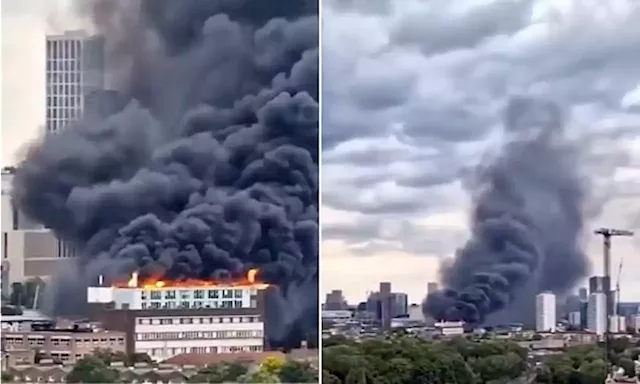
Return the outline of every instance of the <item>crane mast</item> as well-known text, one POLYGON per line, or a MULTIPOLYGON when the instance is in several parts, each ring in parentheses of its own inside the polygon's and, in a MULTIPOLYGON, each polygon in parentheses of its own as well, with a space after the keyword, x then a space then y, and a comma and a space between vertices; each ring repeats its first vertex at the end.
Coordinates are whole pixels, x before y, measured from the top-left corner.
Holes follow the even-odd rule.
MULTIPOLYGON (((612 302, 611 287, 610 288, 611 280, 610 268, 611 260, 611 238, 615 236, 622 236, 629 237, 634 235, 633 231, 608 228, 601 228, 594 231, 594 234, 603 236, 603 262, 604 278, 608 283, 609 287, 605 287, 607 291, 605 294, 605 310, 606 314, 604 338, 604 350, 607 375, 608 376, 610 372, 609 358, 610 336, 610 329, 611 313, 609 311, 612 302)), ((619 279, 617 290, 619 295, 619 279)))

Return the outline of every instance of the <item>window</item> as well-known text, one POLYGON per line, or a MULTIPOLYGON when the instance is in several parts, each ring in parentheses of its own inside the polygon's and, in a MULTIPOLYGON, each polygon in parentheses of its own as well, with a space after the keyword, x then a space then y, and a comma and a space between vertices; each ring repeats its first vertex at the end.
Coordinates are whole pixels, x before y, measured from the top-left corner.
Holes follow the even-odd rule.
POLYGON ((208 298, 211 299, 218 299, 219 297, 219 291, 217 290, 209 290, 208 293, 208 298))
POLYGON ((180 303, 180 307, 183 308, 188 309, 190 306, 188 301, 183 301, 180 303))
POLYGON ((195 290, 194 293, 194 298, 197 299, 204 299, 204 290, 195 290))
POLYGON ((235 302, 234 307, 237 308, 242 308, 242 301, 235 301, 234 304, 235 302))
POLYGON ((233 298, 233 290, 223 290, 223 293, 222 298, 224 299, 228 299, 233 298))
POLYGON ((174 290, 169 290, 165 292, 165 298, 169 300, 172 300, 176 298, 176 291, 174 290))
POLYGON ((160 309, 161 307, 161 303, 159 302, 153 302, 150 304, 150 308, 153 309, 160 309))
POLYGON ((241 299, 243 296, 243 291, 238 289, 239 290, 235 290, 235 294, 234 294, 236 299, 241 299))
POLYGON ((190 291, 184 290, 180 292, 180 296, 182 300, 191 298, 190 297, 190 291))
POLYGON ((161 300, 162 298, 162 292, 160 291, 152 291, 151 290, 150 295, 151 300, 161 300))

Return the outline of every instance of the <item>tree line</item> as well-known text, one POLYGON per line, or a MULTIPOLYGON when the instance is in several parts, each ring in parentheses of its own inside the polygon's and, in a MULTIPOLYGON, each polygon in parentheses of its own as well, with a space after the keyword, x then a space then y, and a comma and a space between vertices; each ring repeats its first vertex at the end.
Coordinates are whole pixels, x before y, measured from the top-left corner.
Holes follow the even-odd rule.
MULTIPOLYGON (((192 383, 227 383, 231 382, 246 383, 318 383, 318 370, 308 362, 270 357, 256 366, 240 361, 212 364, 202 368, 188 377, 187 382, 192 383)), ((129 357, 122 353, 111 353, 107 351, 97 351, 93 355, 85 357, 76 363, 66 379, 67 383, 122 383, 130 381, 116 369, 109 364, 119 361, 129 365, 139 362, 151 363, 151 359, 145 355, 129 357)))
MULTIPOLYGON (((501 383, 598 384, 603 383, 606 377, 606 367, 602 345, 587 345, 567 348, 559 354, 538 358, 529 355, 529 350, 512 341, 504 340, 475 340, 461 338, 438 342, 429 341, 406 335, 384 339, 355 342, 341 338, 332 338, 323 343, 322 377, 325 384, 413 384, 425 383, 435 384, 456 383, 460 384, 501 383)), ((631 345, 628 340, 616 340, 612 346, 611 363, 622 368, 630 375, 634 374, 633 362, 640 353, 640 346, 631 345)))

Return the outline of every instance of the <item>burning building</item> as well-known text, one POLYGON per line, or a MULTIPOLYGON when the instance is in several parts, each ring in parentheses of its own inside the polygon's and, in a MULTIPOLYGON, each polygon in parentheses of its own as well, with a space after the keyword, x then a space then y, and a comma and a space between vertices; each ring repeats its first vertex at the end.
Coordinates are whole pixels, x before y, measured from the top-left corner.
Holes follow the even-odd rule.
MULTIPOLYGON (((263 0, 204 1, 130 0, 110 2, 96 1, 77 2, 83 16, 104 39, 110 92, 99 92, 86 99, 88 109, 82 118, 33 144, 17 168, 13 179, 12 200, 24 214, 47 227, 78 250, 73 265, 56 275, 47 289, 49 313, 60 316, 85 316, 90 309, 84 294, 101 274, 107 280, 138 273, 142 281, 154 276, 164 282, 236 278, 257 267, 263 280, 274 285, 274 294, 268 295, 270 344, 294 348, 306 340, 318 340, 318 203, 319 187, 318 22, 317 1, 286 0, 269 7, 263 0)), ((134 297, 130 286, 98 291, 119 302, 121 297, 134 297)), ((142 311, 176 311, 184 309, 138 308, 142 311)), ((207 310, 239 310, 238 308, 203 308, 207 310)))
POLYGON ((244 280, 220 282, 199 280, 172 281, 158 280, 141 280, 136 272, 129 281, 109 286, 95 286, 86 288, 91 319, 102 323, 106 328, 123 331, 127 336, 127 353, 145 353, 155 360, 160 361, 182 354, 204 354, 250 352, 260 352, 268 349, 265 328, 265 294, 270 285, 255 281, 256 271, 251 269, 244 280))

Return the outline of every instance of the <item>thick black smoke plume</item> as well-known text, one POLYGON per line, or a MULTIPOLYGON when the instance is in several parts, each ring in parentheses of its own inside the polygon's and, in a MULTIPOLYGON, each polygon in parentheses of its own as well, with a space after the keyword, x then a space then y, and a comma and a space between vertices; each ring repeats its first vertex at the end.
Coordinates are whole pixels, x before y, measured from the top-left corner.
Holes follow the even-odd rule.
POLYGON ((74 271, 66 271, 57 281, 54 308, 59 312, 79 312, 83 284, 94 283, 98 273, 114 279, 138 270, 141 276, 163 276, 168 279, 199 278, 223 279, 244 276, 249 268, 259 268, 259 278, 280 287, 280 296, 271 298, 271 343, 290 344, 317 333, 318 252, 318 38, 317 3, 310 1, 217 0, 129 0, 125 1, 82 1, 82 9, 106 40, 109 77, 117 92, 105 92, 86 99, 92 108, 81 121, 33 146, 15 174, 14 199, 25 213, 53 229, 58 236, 77 245, 81 256, 74 271))
POLYGON ((445 289, 429 295, 423 305, 423 312, 439 320, 461 320, 471 323, 484 323, 489 315, 500 311, 502 319, 517 320, 504 313, 517 304, 521 322, 526 314, 520 311, 524 307, 531 307, 535 294, 546 290, 561 293, 571 288, 587 271, 587 261, 579 246, 580 235, 583 227, 582 210, 586 186, 579 172, 576 145, 566 138, 561 110, 554 104, 546 101, 523 98, 513 98, 507 108, 505 122, 507 141, 499 154, 487 164, 478 168, 477 178, 472 185, 472 194, 475 208, 472 216, 471 237, 463 248, 459 249, 452 262, 442 267, 441 276, 445 289))

